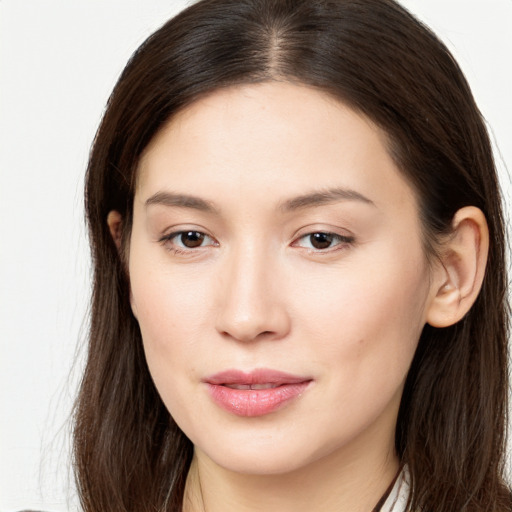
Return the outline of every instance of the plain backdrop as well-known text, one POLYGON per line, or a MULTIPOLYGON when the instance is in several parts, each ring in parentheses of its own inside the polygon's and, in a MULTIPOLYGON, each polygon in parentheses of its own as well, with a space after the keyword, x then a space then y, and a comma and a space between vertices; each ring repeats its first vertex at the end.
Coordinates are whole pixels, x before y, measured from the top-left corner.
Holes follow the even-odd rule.
MULTIPOLYGON (((82 187, 89 148, 109 94, 128 57, 148 35, 189 2, 178 0, 0 0, 0 512, 39 507, 48 511, 77 510, 69 464, 69 415, 82 362, 77 346, 86 336, 88 298, 90 289, 90 265, 83 215, 82 187)), ((433 28, 452 50, 466 74, 491 129, 505 195, 509 204, 512 190, 505 163, 512 164, 512 0, 403 0, 403 4, 433 28)))

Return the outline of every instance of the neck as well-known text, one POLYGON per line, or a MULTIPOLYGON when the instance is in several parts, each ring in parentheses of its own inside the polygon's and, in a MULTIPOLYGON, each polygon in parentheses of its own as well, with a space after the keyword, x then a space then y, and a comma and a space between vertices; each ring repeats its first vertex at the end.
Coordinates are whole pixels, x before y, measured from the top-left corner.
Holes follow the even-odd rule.
POLYGON ((398 472, 399 466, 398 460, 392 449, 371 453, 363 459, 344 453, 334 453, 313 462, 304 467, 284 474, 260 475, 236 473, 217 465, 202 452, 196 449, 187 480, 183 512, 255 512, 259 511, 300 512, 308 512, 312 510, 324 512, 371 512, 398 472))

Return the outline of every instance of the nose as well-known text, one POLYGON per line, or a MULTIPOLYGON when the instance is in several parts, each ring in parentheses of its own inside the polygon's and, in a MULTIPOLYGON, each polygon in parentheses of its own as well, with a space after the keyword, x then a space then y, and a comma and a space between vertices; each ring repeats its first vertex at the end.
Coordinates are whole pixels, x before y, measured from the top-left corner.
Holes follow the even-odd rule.
POLYGON ((219 287, 217 324, 216 329, 222 336, 243 342, 248 342, 259 339, 276 340, 285 337, 290 329, 290 318, 286 305, 286 299, 278 272, 278 265, 274 264, 268 254, 258 254, 257 250, 245 250, 224 262, 225 266, 220 277, 219 287))

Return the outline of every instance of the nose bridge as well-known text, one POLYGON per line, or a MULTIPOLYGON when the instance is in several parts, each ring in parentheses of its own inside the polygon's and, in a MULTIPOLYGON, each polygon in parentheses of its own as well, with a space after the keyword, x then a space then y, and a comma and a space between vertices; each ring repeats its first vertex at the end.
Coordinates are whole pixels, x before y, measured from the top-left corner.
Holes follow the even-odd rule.
POLYGON ((283 337, 289 327, 289 323, 285 305, 278 293, 277 259, 254 244, 241 244, 241 246, 233 249, 224 263, 223 274, 219 289, 220 301, 218 314, 217 329, 221 334, 231 337, 240 341, 250 341, 262 336, 276 338, 283 337))

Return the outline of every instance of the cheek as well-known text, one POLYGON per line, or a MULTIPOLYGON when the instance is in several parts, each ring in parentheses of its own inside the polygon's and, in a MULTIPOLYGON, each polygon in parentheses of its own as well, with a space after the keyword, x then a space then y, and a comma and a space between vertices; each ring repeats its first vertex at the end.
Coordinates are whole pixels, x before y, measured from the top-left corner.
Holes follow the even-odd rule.
POLYGON ((161 352, 170 351, 193 346, 200 323, 198 314, 201 310, 201 299, 196 292, 190 294, 190 287, 182 287, 174 280, 162 278, 153 279, 149 276, 141 283, 136 279, 132 280, 132 301, 137 312, 137 316, 144 343, 147 349, 161 352))
POLYGON ((352 374, 372 365, 380 370, 385 364, 401 373, 406 372, 411 361, 425 320, 425 309, 429 287, 429 273, 421 251, 403 253, 393 250, 382 250, 378 257, 360 257, 356 263, 352 261, 344 267, 332 269, 332 275, 325 275, 322 281, 316 279, 304 280, 302 289, 289 294, 296 298, 295 305, 297 322, 316 342, 316 357, 322 357, 324 364, 336 363, 352 374), (325 283, 323 287, 318 286, 319 281, 325 283))
POLYGON ((318 370, 321 378, 324 401, 337 404, 334 410, 324 407, 321 400, 314 404, 312 413, 320 426, 325 424, 327 433, 338 432, 332 425, 343 425, 357 433, 383 415, 388 423, 389 431, 393 430, 404 381, 413 358, 424 323, 424 309, 428 291, 428 270, 417 263, 423 259, 410 259, 417 264, 407 264, 407 259, 391 253, 387 259, 381 252, 382 259, 372 258, 373 264, 350 265, 344 270, 339 268, 335 275, 323 281, 329 285, 321 290, 306 283, 301 293, 295 293, 295 324, 306 349, 306 356, 318 370))
POLYGON ((199 353, 204 354, 206 346, 201 346, 200 340, 205 340, 204 331, 211 302, 207 296, 208 284, 203 280, 198 280, 198 276, 185 268, 171 269, 164 253, 162 258, 155 258, 153 251, 135 246, 130 256, 130 274, 132 301, 132 307, 137 318, 141 332, 148 365, 158 388, 166 390, 165 382, 170 381, 177 372, 187 372, 187 378, 195 375, 194 363, 199 353), (158 385, 164 381, 164 386, 158 385))
POLYGON ((215 344, 211 342, 214 334, 211 324, 207 319, 211 317, 209 310, 211 302, 207 296, 208 284, 203 280, 198 281, 197 277, 181 271, 170 272, 167 265, 158 266, 153 260, 149 262, 141 258, 133 258, 131 282, 133 302, 137 312, 147 364, 155 386, 167 409, 179 426, 193 439, 196 427, 200 433, 204 422, 201 407, 191 406, 194 402, 190 397, 197 396, 199 382, 204 376, 204 361, 215 360, 215 344))

